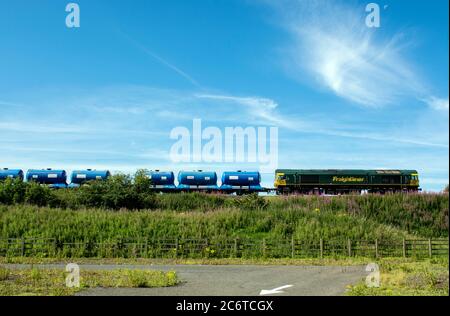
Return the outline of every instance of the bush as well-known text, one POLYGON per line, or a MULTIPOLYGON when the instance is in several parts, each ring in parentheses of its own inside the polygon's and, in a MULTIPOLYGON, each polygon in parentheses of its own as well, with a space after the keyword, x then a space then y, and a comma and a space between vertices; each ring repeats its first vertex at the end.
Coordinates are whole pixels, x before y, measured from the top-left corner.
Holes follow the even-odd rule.
POLYGON ((136 173, 134 182, 130 176, 121 174, 112 176, 105 181, 93 181, 75 190, 75 196, 70 204, 71 208, 84 207, 91 207, 116 210, 123 208, 131 210, 143 209, 145 208, 149 209, 154 208, 155 202, 154 193, 151 192, 150 187, 151 181, 145 175, 145 171, 141 170, 136 173))
POLYGON ((24 202, 27 185, 19 179, 13 179, 9 178, 0 183, 0 204, 6 204, 8 205, 22 203, 24 202))
POLYGON ((25 194, 25 202, 29 204, 40 206, 46 206, 48 205, 50 200, 53 200, 52 193, 50 189, 48 187, 39 185, 39 184, 32 182, 27 185, 27 186, 25 194))

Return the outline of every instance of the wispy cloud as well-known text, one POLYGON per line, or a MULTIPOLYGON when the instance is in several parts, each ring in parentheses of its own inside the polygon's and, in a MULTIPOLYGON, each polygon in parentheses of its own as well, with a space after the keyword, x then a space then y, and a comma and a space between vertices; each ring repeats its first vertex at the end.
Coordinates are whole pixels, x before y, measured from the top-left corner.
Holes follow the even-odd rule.
POLYGON ((4 122, 0 124, 0 130, 10 131, 24 133, 30 133, 28 132, 35 133, 75 133, 77 134, 82 133, 86 133, 90 132, 90 130, 82 128, 76 126, 64 125, 55 125, 55 126, 28 124, 20 122, 4 122))
POLYGON ((417 139, 407 138, 398 137, 394 135, 384 135, 376 133, 364 132, 365 131, 357 132, 336 131, 330 130, 331 131, 322 130, 318 132, 326 135, 343 137, 356 138, 370 140, 385 142, 395 143, 400 144, 406 144, 422 146, 442 148, 449 148, 449 144, 438 143, 430 141, 417 139))
POLYGON ((288 129, 295 132, 332 136, 345 138, 362 139, 381 142, 387 142, 399 144, 413 145, 442 148, 449 148, 448 144, 437 142, 433 142, 432 140, 402 137, 394 134, 382 134, 378 132, 370 131, 370 127, 360 130, 347 130, 347 123, 338 124, 329 122, 319 118, 297 117, 289 116, 281 114, 277 111, 278 103, 274 100, 266 98, 256 97, 245 97, 228 95, 212 94, 196 94, 196 98, 202 98, 217 101, 234 103, 238 105, 244 106, 248 113, 246 117, 255 117, 265 124, 270 124, 288 129))
POLYGON ((433 96, 423 100, 429 107, 435 110, 441 111, 444 110, 448 111, 449 109, 449 99, 447 98, 448 99, 438 98, 433 96))
POLYGON ((120 30, 117 32, 120 34, 136 47, 142 51, 146 54, 165 66, 173 71, 188 81, 193 85, 198 88, 201 88, 201 86, 192 76, 175 65, 164 58, 163 58, 146 47, 146 46, 134 39, 132 37, 120 30))
POLYGON ((246 111, 250 117, 255 117, 263 121, 267 124, 274 124, 277 126, 287 126, 288 120, 287 120, 275 112, 278 106, 278 103, 272 99, 254 96, 248 96, 244 97, 240 96, 225 95, 215 94, 195 94, 195 97, 202 99, 207 99, 215 101, 232 103, 246 107, 246 111))
POLYGON ((116 107, 106 106, 104 107, 92 106, 91 105, 90 110, 101 113, 106 113, 127 114, 134 114, 136 115, 145 113, 145 109, 137 107, 116 107))
POLYGON ((21 104, 0 100, 0 106, 11 107, 22 107, 23 105, 21 104))
POLYGON ((398 33, 387 39, 380 39, 375 31, 367 27, 364 20, 366 14, 363 6, 350 6, 341 2, 304 0, 295 2, 289 1, 276 2, 275 6, 279 8, 283 18, 281 23, 290 31, 294 39, 290 49, 291 53, 289 68, 293 75, 302 80, 308 80, 312 78, 315 82, 343 98, 363 106, 378 107, 395 102, 400 97, 411 95, 417 97, 424 94, 424 88, 413 67, 404 57, 404 47, 410 45, 404 39, 404 34, 398 33))
POLYGON ((274 109, 278 107, 278 103, 271 99, 259 97, 242 97, 226 95, 203 94, 196 94, 197 97, 201 98, 205 98, 217 100, 221 100, 230 101, 242 104, 253 108, 274 109))

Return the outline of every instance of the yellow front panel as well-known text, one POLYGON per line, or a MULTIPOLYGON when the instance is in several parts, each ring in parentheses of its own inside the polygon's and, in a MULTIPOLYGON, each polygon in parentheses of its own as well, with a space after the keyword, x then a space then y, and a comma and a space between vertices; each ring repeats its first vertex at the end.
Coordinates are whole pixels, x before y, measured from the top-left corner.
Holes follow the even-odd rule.
POLYGON ((285 186, 286 184, 286 179, 283 179, 285 175, 284 173, 276 173, 275 177, 275 181, 274 184, 275 188, 279 187, 280 186, 285 186))

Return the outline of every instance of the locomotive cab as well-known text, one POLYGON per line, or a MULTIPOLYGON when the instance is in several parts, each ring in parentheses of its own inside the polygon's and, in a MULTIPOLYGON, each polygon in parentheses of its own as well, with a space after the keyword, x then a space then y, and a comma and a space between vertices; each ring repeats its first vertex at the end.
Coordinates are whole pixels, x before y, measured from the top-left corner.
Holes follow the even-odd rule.
POLYGON ((418 173, 412 173, 410 179, 410 185, 419 187, 419 178, 418 173))
POLYGON ((276 189, 277 188, 281 186, 286 186, 286 177, 285 173, 276 173, 274 185, 276 189))

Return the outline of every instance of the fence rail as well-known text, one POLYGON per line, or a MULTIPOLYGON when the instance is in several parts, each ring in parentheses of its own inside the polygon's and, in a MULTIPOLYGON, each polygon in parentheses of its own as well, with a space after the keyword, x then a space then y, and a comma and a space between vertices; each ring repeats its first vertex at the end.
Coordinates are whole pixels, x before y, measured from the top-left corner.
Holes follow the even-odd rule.
POLYGON ((180 238, 164 239, 127 239, 100 241, 78 241, 66 242, 51 238, 15 238, 11 239, 0 239, 0 257, 56 257, 68 258, 72 257, 123 258, 313 258, 336 257, 352 257, 356 256, 365 257, 433 257, 449 255, 449 239, 438 239, 402 240, 397 242, 378 240, 329 240, 321 239, 304 241, 293 238, 281 239, 243 239, 239 238, 215 240, 203 239, 184 239, 180 238))

